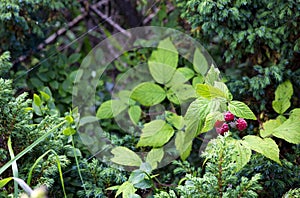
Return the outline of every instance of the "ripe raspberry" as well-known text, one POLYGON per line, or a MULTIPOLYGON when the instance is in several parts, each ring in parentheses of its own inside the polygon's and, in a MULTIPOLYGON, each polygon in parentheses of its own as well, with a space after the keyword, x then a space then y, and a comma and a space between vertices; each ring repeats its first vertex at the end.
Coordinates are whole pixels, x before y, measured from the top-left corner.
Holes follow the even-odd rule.
POLYGON ((223 124, 221 129, 223 134, 224 134, 224 133, 229 131, 229 127, 228 124, 225 123, 223 124))
POLYGON ((236 122, 236 126, 239 131, 242 131, 246 129, 247 127, 247 123, 243 118, 239 118, 236 122))
POLYGON ((229 122, 234 120, 234 114, 232 114, 232 113, 228 111, 228 112, 225 113, 224 116, 225 121, 229 122))
POLYGON ((217 133, 221 135, 224 135, 224 133, 229 131, 229 128, 228 124, 224 123, 223 122, 222 126, 220 126, 221 122, 219 121, 217 121, 216 125, 215 125, 217 133))

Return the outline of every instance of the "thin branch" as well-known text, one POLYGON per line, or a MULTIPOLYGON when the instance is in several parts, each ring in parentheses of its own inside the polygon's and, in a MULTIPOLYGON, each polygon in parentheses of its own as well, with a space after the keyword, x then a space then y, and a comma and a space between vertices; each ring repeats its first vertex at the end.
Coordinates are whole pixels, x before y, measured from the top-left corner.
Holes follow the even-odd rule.
POLYGON ((117 30, 124 34, 125 35, 130 38, 131 36, 131 34, 124 29, 110 18, 104 14, 99 10, 98 11, 97 5, 92 5, 94 6, 90 6, 90 9, 97 15, 106 21, 117 30))

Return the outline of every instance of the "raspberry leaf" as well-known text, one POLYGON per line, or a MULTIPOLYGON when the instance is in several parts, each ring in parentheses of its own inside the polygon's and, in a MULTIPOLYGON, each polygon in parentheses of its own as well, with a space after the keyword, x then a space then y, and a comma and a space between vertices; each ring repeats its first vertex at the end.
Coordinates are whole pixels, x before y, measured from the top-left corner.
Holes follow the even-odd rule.
POLYGON ((254 114, 251 110, 245 103, 238 101, 230 101, 228 107, 229 111, 235 115, 236 116, 242 118, 256 120, 256 118, 254 114))
POLYGON ((193 59, 193 67, 196 72, 204 76, 207 72, 208 68, 208 64, 206 59, 204 55, 199 48, 196 48, 193 59))
POLYGON ((281 163, 279 159, 279 150, 278 146, 275 141, 270 138, 267 138, 263 139, 257 136, 252 135, 248 135, 244 137, 242 142, 240 143, 244 144, 242 145, 253 150, 257 152, 278 163, 278 164, 282 164, 281 163))

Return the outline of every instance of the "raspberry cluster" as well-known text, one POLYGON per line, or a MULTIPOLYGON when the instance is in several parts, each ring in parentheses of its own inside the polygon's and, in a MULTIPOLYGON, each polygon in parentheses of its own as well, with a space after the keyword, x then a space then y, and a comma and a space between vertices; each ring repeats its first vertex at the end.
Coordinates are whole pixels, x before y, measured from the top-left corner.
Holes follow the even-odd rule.
POLYGON ((218 134, 223 135, 224 135, 224 133, 229 131, 230 127, 232 129, 237 129, 238 131, 242 131, 246 129, 247 127, 247 122, 242 118, 238 118, 238 119, 229 111, 224 114, 224 118, 225 122, 219 121, 216 122, 215 125, 216 130, 218 134))

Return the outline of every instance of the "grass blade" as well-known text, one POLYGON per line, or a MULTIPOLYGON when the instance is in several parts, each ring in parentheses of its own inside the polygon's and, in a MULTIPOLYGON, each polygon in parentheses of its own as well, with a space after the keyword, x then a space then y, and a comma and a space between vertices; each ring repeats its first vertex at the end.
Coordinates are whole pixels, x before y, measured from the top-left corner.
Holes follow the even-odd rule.
MULTIPOLYGON (((10 158, 13 159, 15 157, 14 154, 12 146, 11 137, 10 135, 8 141, 8 142, 7 146, 8 144, 9 155, 10 153, 10 158)), ((13 176, 14 178, 18 178, 19 177, 18 174, 18 169, 16 161, 15 160, 12 164, 12 168, 13 176)), ((14 196, 17 197, 19 192, 18 185, 17 181, 15 179, 14 182, 14 196)))
POLYGON ((8 162, 2 167, 0 169, 0 175, 8 168, 12 165, 12 163, 19 159, 26 154, 32 149, 40 143, 47 137, 55 130, 67 122, 68 121, 62 121, 62 122, 55 126, 40 137, 34 142, 22 151, 16 156, 8 162))

